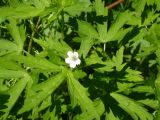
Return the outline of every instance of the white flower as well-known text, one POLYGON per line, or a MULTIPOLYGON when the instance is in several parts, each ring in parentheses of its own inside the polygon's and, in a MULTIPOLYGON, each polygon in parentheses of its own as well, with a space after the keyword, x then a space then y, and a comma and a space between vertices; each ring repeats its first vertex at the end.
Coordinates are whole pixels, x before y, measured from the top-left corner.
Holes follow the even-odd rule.
POLYGON ((75 68, 77 64, 78 66, 81 62, 79 58, 79 56, 77 52, 68 51, 67 54, 68 56, 65 60, 66 63, 70 65, 69 66, 72 68, 75 68))

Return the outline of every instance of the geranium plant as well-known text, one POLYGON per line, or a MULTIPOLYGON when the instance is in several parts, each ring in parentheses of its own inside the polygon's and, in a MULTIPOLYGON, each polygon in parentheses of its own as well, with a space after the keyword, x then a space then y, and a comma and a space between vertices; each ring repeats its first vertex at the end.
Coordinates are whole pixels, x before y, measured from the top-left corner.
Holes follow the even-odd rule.
POLYGON ((160 112, 159 108, 160 96, 160 78, 159 74, 160 56, 160 4, 159 0, 120 0, 116 2, 112 0, 25 0, 2 0, 0 3, 0 90, 0 119, 3 120, 64 120, 147 120, 160 119, 160 112))

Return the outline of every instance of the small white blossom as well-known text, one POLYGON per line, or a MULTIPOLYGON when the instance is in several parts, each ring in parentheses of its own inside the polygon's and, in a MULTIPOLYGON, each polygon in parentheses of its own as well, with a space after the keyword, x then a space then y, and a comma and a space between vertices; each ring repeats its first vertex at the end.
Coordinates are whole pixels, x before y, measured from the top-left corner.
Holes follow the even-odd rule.
POLYGON ((79 58, 79 56, 77 52, 68 51, 67 54, 68 56, 65 60, 66 63, 69 64, 70 68, 75 68, 77 64, 78 66, 81 62, 79 58))

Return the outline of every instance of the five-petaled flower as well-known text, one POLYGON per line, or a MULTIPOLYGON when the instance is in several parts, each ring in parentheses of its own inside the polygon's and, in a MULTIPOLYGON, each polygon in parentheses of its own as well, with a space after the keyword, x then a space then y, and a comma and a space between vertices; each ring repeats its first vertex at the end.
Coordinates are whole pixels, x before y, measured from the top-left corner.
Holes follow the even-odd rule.
POLYGON ((70 68, 75 68, 77 64, 78 66, 81 62, 79 58, 79 56, 77 52, 68 51, 67 54, 68 56, 65 60, 66 63, 69 64, 70 68))

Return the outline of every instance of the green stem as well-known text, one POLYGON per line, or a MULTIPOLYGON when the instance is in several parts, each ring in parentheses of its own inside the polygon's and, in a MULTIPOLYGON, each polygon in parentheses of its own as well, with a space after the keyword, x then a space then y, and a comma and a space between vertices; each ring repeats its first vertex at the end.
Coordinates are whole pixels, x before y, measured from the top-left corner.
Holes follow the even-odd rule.
POLYGON ((40 18, 38 18, 38 20, 36 24, 35 28, 32 33, 29 41, 28 49, 28 53, 30 53, 32 48, 32 46, 33 38, 35 34, 38 29, 39 24, 40 22, 40 18))
POLYGON ((104 43, 103 46, 103 50, 105 53, 106 49, 106 43, 104 43))
POLYGON ((64 38, 64 12, 62 10, 61 17, 61 31, 62 41, 64 38))

